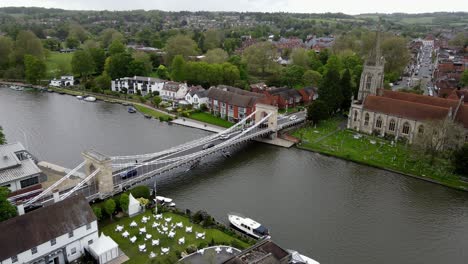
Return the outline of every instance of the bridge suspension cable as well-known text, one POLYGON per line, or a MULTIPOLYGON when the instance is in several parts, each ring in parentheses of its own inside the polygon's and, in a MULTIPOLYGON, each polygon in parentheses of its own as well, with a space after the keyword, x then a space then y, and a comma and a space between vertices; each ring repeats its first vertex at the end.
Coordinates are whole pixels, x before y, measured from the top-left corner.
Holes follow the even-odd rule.
POLYGON ((78 165, 73 169, 66 174, 66 175, 59 179, 59 180, 43 191, 38 195, 34 197, 23 205, 26 207, 32 204, 53 190, 66 180, 81 168, 85 163, 85 161, 84 161, 78 165))
POLYGON ((86 183, 90 180, 95 176, 97 175, 97 174, 100 170, 98 167, 96 170, 79 183, 73 188, 69 191, 61 196, 60 197, 61 200, 63 200, 70 196, 72 194, 79 189, 86 183))

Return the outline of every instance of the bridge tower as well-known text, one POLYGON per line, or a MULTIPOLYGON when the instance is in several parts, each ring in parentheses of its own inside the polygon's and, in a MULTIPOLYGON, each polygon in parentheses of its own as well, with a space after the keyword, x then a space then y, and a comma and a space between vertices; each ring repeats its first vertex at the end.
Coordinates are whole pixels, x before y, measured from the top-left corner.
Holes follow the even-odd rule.
POLYGON ((256 104, 256 111, 257 111, 255 115, 255 123, 259 122, 262 119, 266 116, 271 113, 271 115, 268 119, 267 124, 269 129, 270 128, 274 132, 271 136, 272 139, 276 137, 278 128, 277 124, 278 114, 278 107, 270 105, 264 104, 256 104))
POLYGON ((86 175, 90 175, 94 171, 99 168, 100 170, 95 177, 97 181, 97 190, 101 196, 105 194, 112 193, 114 189, 114 185, 112 173, 111 160, 110 158, 98 152, 93 150, 89 150, 82 153, 82 155, 85 161, 85 171, 86 175))

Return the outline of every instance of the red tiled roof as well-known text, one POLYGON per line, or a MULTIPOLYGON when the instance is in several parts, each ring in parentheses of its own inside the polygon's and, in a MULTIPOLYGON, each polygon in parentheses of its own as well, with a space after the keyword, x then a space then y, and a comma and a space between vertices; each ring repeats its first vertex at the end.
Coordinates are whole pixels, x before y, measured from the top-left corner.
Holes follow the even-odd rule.
POLYGON ((447 99, 429 96, 415 94, 409 93, 398 92, 387 90, 383 90, 383 94, 382 96, 387 98, 404 101, 411 102, 428 105, 442 107, 447 109, 451 107, 455 110, 458 104, 458 100, 447 99))
MULTIPOLYGON (((403 117, 414 120, 442 119, 447 117, 449 111, 447 107, 443 107, 425 104, 423 103, 405 100, 400 100, 396 98, 369 95, 365 100, 364 105, 364 109, 369 110, 374 112, 378 112, 400 117, 403 117)), ((406 93, 402 94, 406 96, 406 93)), ((413 95, 408 93, 407 95, 413 95)))
POLYGON ((468 129, 468 105, 466 104, 462 105, 461 105, 456 117, 455 118, 456 121, 461 123, 465 128, 466 129, 468 129))

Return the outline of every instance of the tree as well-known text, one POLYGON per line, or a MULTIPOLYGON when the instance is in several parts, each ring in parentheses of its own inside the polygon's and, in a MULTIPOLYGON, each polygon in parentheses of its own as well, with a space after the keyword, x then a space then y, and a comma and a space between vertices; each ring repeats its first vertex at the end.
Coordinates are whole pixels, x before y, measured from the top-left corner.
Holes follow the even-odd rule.
POLYGON ((129 54, 125 53, 120 53, 115 55, 114 55, 106 59, 105 70, 113 80, 119 78, 124 77, 129 75, 129 66, 132 60, 131 56, 129 54))
POLYGON ((386 37, 382 43, 382 52, 385 59, 385 74, 395 73, 396 77, 402 74, 404 69, 408 64, 411 57, 409 51, 407 47, 407 42, 403 37, 397 36, 393 36, 389 37, 386 37))
POLYGON ((106 90, 110 89, 111 84, 111 80, 112 81, 110 77, 107 73, 108 72, 103 72, 101 75, 95 78, 95 82, 96 86, 100 89, 106 90))
POLYGON ((304 68, 308 68, 309 64, 309 57, 308 52, 306 49, 302 48, 297 48, 292 50, 290 57, 294 65, 300 66, 304 68))
POLYGON ((33 32, 29 31, 20 31, 17 36, 15 43, 15 59, 16 65, 24 66, 24 55, 32 55, 39 59, 43 60, 45 59, 43 46, 41 41, 36 36, 33 32))
POLYGON ((318 124, 321 120, 325 120, 329 117, 327 104, 324 101, 320 100, 315 100, 315 101, 311 103, 308 107, 307 112, 307 119, 313 122, 313 124, 318 124))
POLYGON ((302 67, 297 65, 291 65, 282 69, 280 77, 281 83, 286 86, 292 88, 299 86, 303 84, 303 78, 305 71, 306 70, 302 67))
POLYGON ((464 144, 461 148, 453 152, 453 164, 455 168, 455 173, 460 174, 458 175, 468 176, 468 144, 464 144))
POLYGON ((150 56, 146 53, 145 52, 137 51, 132 54, 132 57, 135 62, 140 63, 143 67, 143 73, 140 75, 145 76, 146 76, 150 74, 152 72, 153 68, 153 67, 150 56))
POLYGON ((204 60, 205 61, 208 63, 223 63, 227 61, 228 57, 228 56, 227 52, 222 49, 218 48, 210 50, 206 53, 204 60))
POLYGON ((220 47, 222 39, 221 34, 219 31, 215 30, 208 30, 204 35, 203 43, 202 47, 199 47, 204 51, 206 51, 218 48, 220 47))
POLYGON ((275 60, 277 57, 277 52, 272 43, 268 42, 262 42, 252 45, 244 50, 243 57, 247 64, 249 70, 254 73, 259 73, 263 79, 266 73, 276 66, 275 60))
POLYGON ((73 38, 79 41, 79 42, 83 42, 88 38, 88 34, 84 28, 80 25, 78 24, 74 24, 70 26, 68 37, 71 38, 73 38))
POLYGON ((107 200, 106 201, 104 204, 104 209, 106 213, 110 216, 110 217, 112 221, 112 216, 115 211, 116 207, 116 205, 115 201, 111 198, 107 200))
POLYGON ((318 87, 322 79, 322 75, 318 72, 313 70, 307 70, 306 72, 305 70, 303 77, 303 81, 304 85, 309 86, 318 87))
POLYGON ((167 68, 163 65, 159 65, 159 66, 156 71, 157 76, 162 79, 169 79, 169 74, 167 68))
POLYGON ((462 87, 467 87, 468 85, 468 70, 464 70, 464 71, 461 76, 460 79, 460 83, 462 87))
POLYGON ((340 83, 342 96, 343 100, 341 105, 341 109, 344 110, 349 109, 350 106, 352 101, 351 98, 353 95, 353 90, 351 84, 351 74, 349 69, 346 69, 341 78, 340 83))
POLYGON ((8 196, 10 192, 9 188, 4 187, 0 187, 0 222, 11 218, 16 216, 17 215, 17 211, 15 207, 8 200, 8 196))
POLYGON ((320 99, 327 105, 330 114, 336 112, 341 105, 343 100, 343 96, 340 87, 339 83, 340 77, 339 71, 334 67, 330 67, 327 71, 318 90, 318 94, 320 99))
POLYGON ((85 79, 95 71, 95 66, 94 61, 89 52, 88 52, 84 50, 78 50, 73 53, 73 55, 71 63, 72 67, 72 71, 73 73, 82 77, 85 78, 85 79))
POLYGON ((126 47, 125 46, 122 42, 121 40, 115 39, 117 40, 113 40, 111 44, 110 44, 108 48, 108 52, 110 56, 115 55, 119 53, 122 53, 126 51, 126 47))
POLYGON ((128 75, 133 76, 145 76, 149 74, 150 73, 146 72, 144 63, 140 61, 132 60, 131 59, 130 65, 129 63, 128 70, 129 70, 128 75))
POLYGON ((173 81, 177 81, 179 82, 184 80, 185 78, 185 61, 182 55, 176 55, 172 61, 171 66, 171 78, 173 81))
POLYGON ((103 48, 107 48, 113 41, 118 40, 122 42, 123 44, 124 40, 124 36, 121 33, 116 30, 112 28, 107 28, 109 29, 106 29, 101 32, 101 36, 102 46, 103 48))
POLYGON ((50 38, 42 41, 43 43, 44 48, 51 51, 58 51, 60 50, 62 45, 60 41, 56 38, 50 38))
POLYGON ((184 59, 188 59, 189 56, 193 56, 197 54, 197 45, 194 40, 189 37, 190 36, 182 35, 177 35, 169 38, 166 43, 165 48, 166 52, 166 56, 165 57, 167 62, 172 62, 175 56, 177 55, 181 55, 184 59))
POLYGON ((102 218, 102 211, 101 207, 95 206, 93 206, 92 209, 93 209, 93 213, 94 213, 97 219, 97 220, 101 220, 102 218))
POLYGON ((10 59, 13 53, 13 43, 12 39, 8 37, 0 36, 0 76, 2 75, 2 71, 7 69, 10 65, 10 59))
POLYGON ((124 211, 126 212, 128 208, 129 204, 129 195, 125 193, 123 193, 120 197, 119 201, 120 203, 120 208, 124 211))
POLYGON ((25 55, 24 62, 25 72, 25 76, 27 81, 32 84, 36 84, 45 76, 46 72, 46 65, 44 61, 34 56, 30 55, 25 55))
POLYGON ((103 72, 105 63, 106 57, 104 49, 97 47, 89 47, 84 49, 89 53, 93 60, 95 67, 95 72, 99 74, 103 72))
POLYGON ((235 66, 229 63, 224 63, 220 66, 222 66, 223 76, 223 84, 230 85, 234 85, 239 79, 240 81, 240 74, 239 69, 235 66))
POLYGON ((65 44, 68 48, 72 49, 76 49, 80 44, 79 40, 76 38, 72 37, 68 37, 65 42, 65 44))
POLYGON ((162 101, 162 98, 159 96, 154 96, 153 100, 153 104, 155 107, 159 107, 159 105, 162 101))
POLYGON ((0 145, 5 144, 6 144, 6 140, 5 136, 3 132, 3 128, 0 126, 0 145))

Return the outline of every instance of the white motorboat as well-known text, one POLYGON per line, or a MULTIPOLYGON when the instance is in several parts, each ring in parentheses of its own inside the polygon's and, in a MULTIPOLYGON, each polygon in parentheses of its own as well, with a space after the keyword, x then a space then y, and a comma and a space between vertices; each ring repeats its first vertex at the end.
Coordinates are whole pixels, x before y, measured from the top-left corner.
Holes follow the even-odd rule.
POLYGON ((22 91, 25 89, 23 87, 15 85, 11 85, 10 88, 10 89, 18 91, 22 91))
POLYGON ((320 263, 306 256, 302 255, 298 252, 294 250, 287 250, 292 256, 291 262, 289 263, 306 264, 320 264, 320 263))
POLYGON ((248 218, 236 213, 231 213, 227 215, 230 222, 234 227, 243 232, 247 234, 256 238, 260 238, 269 235, 269 230, 259 223, 249 218, 248 218))
POLYGON ((79 95, 75 97, 78 98, 76 99, 82 100, 83 98, 84 97, 79 95))
POLYGON ((96 100, 96 98, 91 96, 89 96, 83 99, 86 101, 89 102, 95 102, 96 100))

